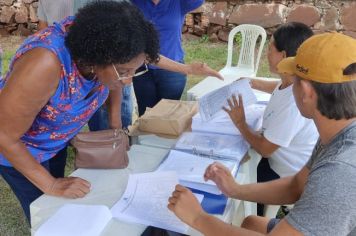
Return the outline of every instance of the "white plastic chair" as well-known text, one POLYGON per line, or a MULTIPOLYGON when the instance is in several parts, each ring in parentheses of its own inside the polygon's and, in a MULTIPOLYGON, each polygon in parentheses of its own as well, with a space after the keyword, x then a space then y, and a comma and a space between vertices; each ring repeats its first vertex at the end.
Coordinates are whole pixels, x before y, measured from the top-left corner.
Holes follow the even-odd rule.
POLYGON ((266 34, 265 30, 261 27, 256 25, 244 24, 236 27, 231 31, 229 35, 228 46, 228 53, 226 66, 222 69, 219 72, 224 76, 225 80, 221 81, 213 77, 208 77, 203 80, 197 84, 187 91, 187 100, 199 100, 202 96, 231 82, 241 77, 255 77, 257 73, 261 55, 263 50, 266 39, 266 34), (235 35, 241 31, 242 39, 242 43, 240 51, 239 58, 237 65, 232 65, 234 39, 235 35), (260 36, 261 39, 257 51, 256 49, 257 41, 260 36))
POLYGON ((256 76, 259 65, 260 60, 266 39, 266 31, 261 26, 248 24, 242 24, 232 29, 229 34, 228 45, 228 53, 226 66, 220 71, 221 74, 226 76, 240 74, 248 74, 252 76, 256 76), (233 47, 235 39, 235 35, 241 32, 241 36, 242 43, 239 55, 238 63, 234 66, 232 62, 233 56, 233 47), (261 36, 261 40, 258 46, 258 49, 256 50, 257 39, 261 36))

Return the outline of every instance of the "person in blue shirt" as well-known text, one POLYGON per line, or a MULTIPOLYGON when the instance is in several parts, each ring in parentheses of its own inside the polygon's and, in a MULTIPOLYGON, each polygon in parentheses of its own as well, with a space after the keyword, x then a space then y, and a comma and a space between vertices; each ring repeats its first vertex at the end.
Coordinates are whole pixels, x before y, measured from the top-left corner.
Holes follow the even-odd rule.
MULTIPOLYGON (((184 52, 182 46, 182 28, 186 14, 202 5, 205 0, 166 0, 162 1, 158 0, 131 0, 132 3, 141 9, 146 19, 152 23, 159 34, 160 48, 160 54, 174 61, 184 63, 184 52)), ((186 82, 186 75, 179 73, 168 71, 158 67, 150 66, 148 72, 140 76, 135 77, 133 81, 134 89, 138 105, 138 111, 140 116, 144 114, 146 107, 152 107, 158 103, 163 98, 168 99, 179 100, 183 92, 186 82)))

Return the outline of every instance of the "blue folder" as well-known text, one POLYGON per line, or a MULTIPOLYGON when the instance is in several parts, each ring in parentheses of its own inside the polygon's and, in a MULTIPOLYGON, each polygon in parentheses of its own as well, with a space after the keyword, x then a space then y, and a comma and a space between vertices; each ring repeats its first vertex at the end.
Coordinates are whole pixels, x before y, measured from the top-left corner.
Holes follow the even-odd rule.
POLYGON ((202 207, 207 213, 212 214, 218 214, 222 215, 224 213, 227 203, 228 198, 224 195, 223 194, 219 195, 217 195, 198 190, 190 188, 191 189, 193 193, 204 195, 204 197, 201 204, 202 207))

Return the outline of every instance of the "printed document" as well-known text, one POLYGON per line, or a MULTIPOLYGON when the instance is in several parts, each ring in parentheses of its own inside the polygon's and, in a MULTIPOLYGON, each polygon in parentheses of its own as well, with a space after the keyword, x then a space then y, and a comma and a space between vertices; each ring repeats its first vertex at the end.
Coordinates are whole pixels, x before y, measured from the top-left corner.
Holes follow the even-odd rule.
POLYGON ((214 118, 215 114, 220 111, 221 111, 223 106, 228 107, 227 99, 230 99, 235 94, 238 100, 238 95, 242 95, 244 107, 246 107, 257 102, 257 99, 249 83, 249 79, 241 79, 236 81, 235 81, 230 84, 215 90, 207 94, 200 98, 199 103, 199 111, 203 121, 208 121, 214 118))
MULTIPOLYGON (((192 123, 192 132, 203 132, 223 134, 236 135, 241 135, 240 131, 237 128, 232 121, 227 113, 221 109, 214 117, 213 119, 208 121, 204 121, 199 113, 193 116, 192 123)), ((245 108, 245 112, 246 120, 247 124, 253 129, 257 131, 262 127, 262 119, 264 111, 266 106, 262 104, 254 104, 245 108)))
MULTIPOLYGON (((178 178, 176 172, 171 171, 167 172, 154 172, 130 175, 128 183, 125 192, 119 201, 111 208, 112 216, 124 221, 136 223, 158 227, 181 233, 186 233, 189 227, 181 221, 167 208, 168 200, 178 183, 178 178)), ((198 198, 201 202, 203 196, 199 195, 198 198)))

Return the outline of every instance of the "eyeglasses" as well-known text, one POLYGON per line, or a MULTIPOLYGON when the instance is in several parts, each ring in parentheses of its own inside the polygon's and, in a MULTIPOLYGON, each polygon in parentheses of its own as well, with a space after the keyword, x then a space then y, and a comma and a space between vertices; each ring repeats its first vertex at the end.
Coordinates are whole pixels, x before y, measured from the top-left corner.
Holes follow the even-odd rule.
POLYGON ((123 76, 119 74, 115 66, 114 65, 113 63, 112 66, 113 67, 115 72, 117 76, 117 80, 124 80, 131 79, 131 78, 145 74, 147 71, 148 73, 148 67, 146 63, 144 63, 144 65, 145 69, 142 71, 136 73, 132 75, 128 76, 127 75, 123 76))

